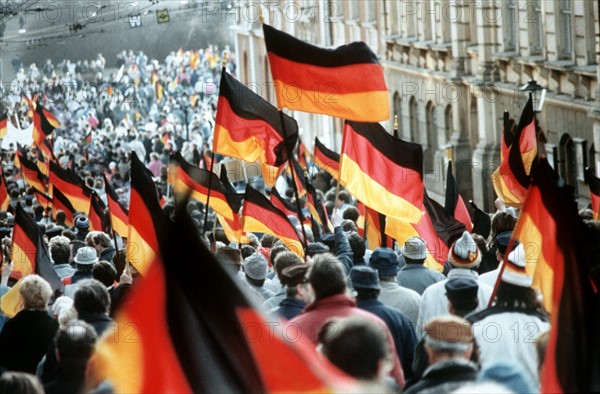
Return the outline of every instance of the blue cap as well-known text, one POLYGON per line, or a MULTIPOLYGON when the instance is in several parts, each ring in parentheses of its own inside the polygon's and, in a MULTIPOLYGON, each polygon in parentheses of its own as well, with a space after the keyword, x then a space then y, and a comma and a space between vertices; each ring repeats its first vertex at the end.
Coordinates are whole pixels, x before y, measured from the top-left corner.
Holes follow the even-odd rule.
POLYGON ((353 267, 350 273, 350 277, 353 289, 372 289, 379 290, 381 289, 379 281, 379 277, 377 271, 370 267, 362 265, 353 267))
POLYGON ((371 255, 369 262, 369 266, 377 270, 380 276, 392 276, 398 273, 400 269, 397 258, 397 254, 390 248, 385 247, 381 247, 374 250, 371 255))

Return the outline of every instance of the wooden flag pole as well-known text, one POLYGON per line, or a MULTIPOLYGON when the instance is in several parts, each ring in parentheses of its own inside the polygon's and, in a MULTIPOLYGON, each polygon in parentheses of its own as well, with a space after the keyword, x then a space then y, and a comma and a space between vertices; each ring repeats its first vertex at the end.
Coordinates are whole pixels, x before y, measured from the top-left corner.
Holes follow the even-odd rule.
POLYGON ((283 131, 285 142, 286 147, 288 154, 288 160, 292 175, 292 181, 296 202, 298 213, 298 217, 300 221, 300 225, 302 230, 303 238, 302 243, 305 251, 307 247, 307 239, 306 232, 304 228, 304 216, 303 216, 299 199, 299 194, 298 189, 296 183, 296 179, 300 179, 296 173, 293 163, 293 149, 290 145, 287 139, 287 131, 285 126, 284 115, 283 111, 280 109, 280 119, 283 131))

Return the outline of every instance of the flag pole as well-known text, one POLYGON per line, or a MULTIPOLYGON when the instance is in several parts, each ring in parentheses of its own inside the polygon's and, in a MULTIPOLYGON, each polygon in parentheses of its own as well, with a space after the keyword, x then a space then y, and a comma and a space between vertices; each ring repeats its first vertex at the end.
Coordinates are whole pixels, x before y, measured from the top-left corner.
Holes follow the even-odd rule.
MULTIPOLYGON (((505 253, 503 257, 503 261, 495 284, 487 306, 488 308, 492 306, 502 278, 504 272, 508 261, 508 255, 510 251, 512 251, 513 247, 515 243, 515 238, 511 237, 505 253)), ((514 229, 513 232, 514 234, 514 229)))
POLYGON ((283 131, 285 143, 287 149, 288 155, 288 160, 291 171, 292 177, 292 183, 295 196, 298 213, 300 224, 302 230, 303 238, 302 242, 304 249, 306 249, 308 240, 307 239, 306 232, 304 228, 304 214, 303 216, 299 198, 299 194, 298 189, 296 183, 296 179, 300 179, 296 173, 293 162, 293 149, 290 145, 287 139, 287 131, 285 125, 284 118, 284 114, 282 110, 279 110, 280 115, 280 119, 283 131))

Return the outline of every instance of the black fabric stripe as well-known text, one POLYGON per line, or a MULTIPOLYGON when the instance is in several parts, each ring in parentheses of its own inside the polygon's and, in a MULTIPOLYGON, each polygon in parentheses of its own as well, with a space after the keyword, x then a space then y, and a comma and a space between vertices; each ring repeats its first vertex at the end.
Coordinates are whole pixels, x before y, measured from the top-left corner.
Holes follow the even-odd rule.
POLYGON ((378 123, 370 123, 347 121, 345 123, 351 127, 353 131, 367 139, 376 150, 380 152, 388 159, 401 167, 411 169, 419 174, 423 177, 423 151, 420 144, 405 141, 390 134, 378 123))
POLYGON ((53 201, 58 199, 58 201, 62 206, 73 214, 75 213, 75 209, 67 197, 60 191, 56 185, 54 185, 53 188, 53 201))
POLYGON ((600 196, 600 178, 599 178, 592 174, 591 170, 588 168, 585 173, 586 179, 587 182, 591 192, 592 193, 597 196, 600 196))
POLYGON ((429 215, 435 229, 437 236, 449 247, 461 236, 466 229, 465 225, 455 219, 453 215, 448 214, 445 208, 429 197, 426 190, 424 190, 424 195, 423 202, 428 214, 429 215))
POLYGON ((136 192, 145 206, 145 210, 149 213, 151 219, 154 225, 154 229, 157 233, 157 239, 160 232, 165 227, 165 223, 168 221, 160 206, 157 188, 152 179, 152 175, 142 162, 140 160, 135 152, 132 152, 131 157, 131 192, 136 192))
POLYGON ((512 131, 512 127, 514 123, 511 121, 510 116, 508 111, 505 111, 503 115, 503 136, 506 147, 510 147, 512 144, 514 140, 514 135, 512 131))
POLYGON ((38 104, 36 108, 36 112, 40 119, 40 124, 41 130, 40 130, 46 137, 51 134, 54 130, 55 129, 48 121, 46 117, 43 112, 44 108, 40 105, 38 104))
MULTIPOLYGON (((508 163, 510 169, 518 183, 524 188, 527 189, 530 183, 530 176, 526 173, 522 158, 522 155, 520 151, 520 139, 524 128, 526 127, 534 121, 534 116, 532 100, 530 98, 525 107, 521 116, 517 130, 517 131, 514 137, 514 142, 509 151, 508 163)), ((533 174, 537 162, 537 158, 533 161, 530 173, 533 174)))
POLYGON ((290 227, 294 230, 294 227, 284 213, 273 205, 264 195, 255 189, 248 185, 246 189, 244 200, 244 204, 253 204, 275 215, 282 220, 284 220, 289 223, 290 227))
POLYGON ((255 308, 222 265, 218 263, 200 241, 196 228, 183 210, 187 204, 183 203, 176 213, 175 222, 167 225, 167 236, 159 239, 160 248, 164 266, 167 295, 167 321, 172 341, 182 369, 193 392, 241 392, 266 392, 266 388, 236 313, 239 308, 255 308))
POLYGON ((288 34, 278 30, 266 24, 262 24, 267 51, 281 57, 295 62, 330 68, 346 66, 358 64, 379 64, 377 57, 364 42, 355 42, 332 49, 321 48, 302 41, 288 34))
POLYGON ((320 151, 323 155, 329 158, 329 159, 338 163, 340 162, 340 154, 339 154, 328 148, 320 141, 317 136, 317 138, 315 138, 315 149, 316 151, 320 151))
POLYGON ((282 197, 279 193, 276 188, 272 188, 271 195, 276 199, 290 211, 296 213, 297 215, 297 210, 296 206, 289 201, 282 197))
POLYGON ((458 192, 457 185, 452 172, 452 162, 450 161, 448 165, 446 181, 446 185, 445 202, 444 206, 446 210, 449 215, 454 216, 454 211, 455 213, 458 197, 458 192))

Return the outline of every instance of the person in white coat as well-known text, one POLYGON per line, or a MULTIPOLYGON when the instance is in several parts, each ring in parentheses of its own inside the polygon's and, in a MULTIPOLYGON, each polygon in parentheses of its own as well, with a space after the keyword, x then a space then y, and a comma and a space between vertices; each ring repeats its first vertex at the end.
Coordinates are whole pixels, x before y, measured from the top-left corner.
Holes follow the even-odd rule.
POLYGON ((422 295, 420 304, 418 320, 416 330, 419 337, 423 334, 423 326, 429 321, 437 316, 449 314, 448 303, 445 286, 447 281, 454 278, 471 278, 477 281, 479 286, 478 293, 479 304, 477 311, 481 310, 487 306, 493 290, 490 286, 480 281, 476 270, 481 261, 481 253, 471 235, 465 231, 459 239, 455 241, 450 250, 448 256, 448 260, 453 267, 449 272, 446 280, 441 281, 429 286, 422 295))
POLYGON ((547 315, 535 291, 531 288, 532 278, 525 270, 525 249, 520 243, 508 256, 505 270, 498 288, 494 306, 466 317, 473 325, 473 332, 479 349, 480 365, 484 369, 498 362, 505 362, 518 366, 534 386, 539 390, 538 359, 536 348, 536 342, 539 336, 550 328, 547 315))

